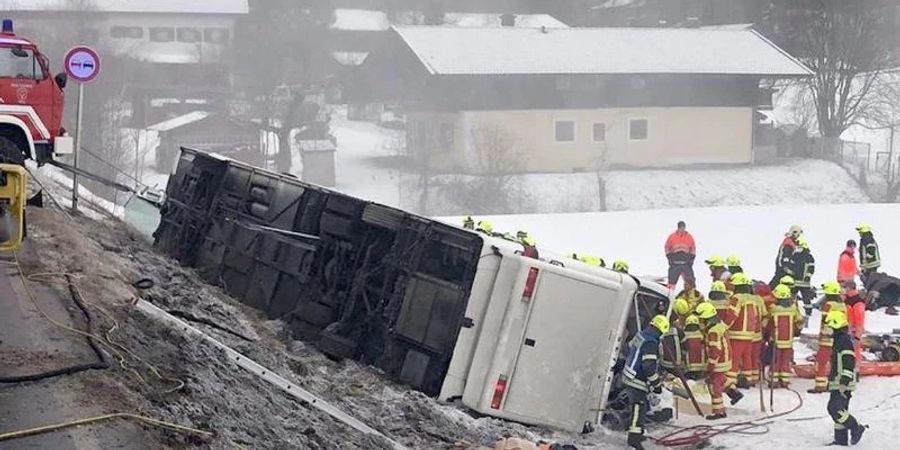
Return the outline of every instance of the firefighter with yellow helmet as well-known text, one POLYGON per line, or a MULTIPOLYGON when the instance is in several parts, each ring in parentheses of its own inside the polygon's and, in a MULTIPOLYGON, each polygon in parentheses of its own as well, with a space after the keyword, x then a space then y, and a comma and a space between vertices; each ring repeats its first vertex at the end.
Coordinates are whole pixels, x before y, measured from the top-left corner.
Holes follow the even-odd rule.
POLYGON ((706 365, 707 381, 712 399, 712 414, 705 417, 709 420, 715 420, 727 418, 723 400, 723 394, 728 395, 731 405, 735 404, 743 398, 742 394, 734 388, 734 379, 727 375, 732 365, 731 346, 727 336, 729 327, 720 319, 714 306, 710 303, 704 302, 697 306, 695 312, 704 333, 705 349, 707 360, 706 365))

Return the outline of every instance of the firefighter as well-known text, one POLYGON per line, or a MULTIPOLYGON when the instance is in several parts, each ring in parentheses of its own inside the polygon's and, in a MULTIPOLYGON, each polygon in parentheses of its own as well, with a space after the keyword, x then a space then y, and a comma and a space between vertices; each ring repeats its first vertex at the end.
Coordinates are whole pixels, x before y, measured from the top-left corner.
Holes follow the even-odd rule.
POLYGON ((801 298, 804 304, 805 316, 809 316, 812 310, 812 306, 816 296, 815 290, 812 287, 811 280, 815 270, 815 260, 809 249, 808 240, 802 235, 798 240, 798 245, 792 257, 793 275, 794 282, 793 293, 801 298))
POLYGON ((705 260, 705 263, 709 266, 710 274, 712 281, 716 281, 721 279, 722 274, 726 271, 726 262, 722 257, 717 255, 713 255, 705 260))
POLYGON ((673 303, 672 312, 670 319, 671 324, 676 328, 683 328, 687 317, 693 310, 689 302, 684 297, 677 297, 673 303))
POLYGON ((685 284, 695 284, 695 279, 693 266, 696 255, 696 249, 694 240, 692 236, 686 229, 686 225, 684 221, 678 221, 676 230, 668 236, 664 246, 665 254, 669 264, 668 275, 668 287, 672 291, 678 282, 679 277, 683 278, 685 284))
POLYGON ((827 324, 825 319, 830 312, 834 311, 838 311, 842 313, 846 316, 846 306, 841 297, 841 286, 835 281, 829 281, 822 284, 822 288, 825 295, 821 302, 820 310, 822 318, 821 320, 816 359, 815 383, 814 388, 808 390, 807 393, 823 393, 827 392, 827 378, 832 351, 833 341, 833 330, 827 324))
POLYGON ((490 236, 494 236, 493 229, 493 225, 491 221, 484 219, 477 223, 476 231, 483 233, 490 236))
POLYGON ((852 340, 848 333, 848 322, 846 314, 842 311, 836 310, 829 312, 825 317, 825 325, 833 330, 834 350, 830 358, 831 368, 829 372, 828 387, 831 395, 826 409, 834 422, 834 440, 831 445, 847 446, 849 433, 849 444, 855 445, 860 441, 867 426, 862 425, 849 413, 849 402, 856 384, 857 374, 857 362, 854 351, 852 340))
POLYGON ((707 364, 703 333, 700 326, 700 321, 697 315, 690 313, 685 320, 683 348, 685 349, 685 365, 687 378, 692 379, 703 379, 706 375, 707 364))
POLYGON ((648 394, 652 392, 659 394, 662 390, 662 385, 658 370, 658 358, 660 337, 669 331, 670 325, 666 316, 658 315, 652 318, 648 327, 636 334, 628 344, 629 348, 623 372, 624 378, 625 391, 631 405, 631 417, 627 440, 628 446, 637 449, 643 449, 642 443, 644 431, 643 426, 646 412, 649 407, 648 394))
POLYGON ((519 230, 516 234, 516 239, 523 247, 523 256, 535 259, 539 259, 539 254, 536 245, 536 241, 527 231, 519 230))
POLYGON ((775 275, 769 284, 771 289, 778 285, 778 280, 785 275, 791 275, 791 265, 792 255, 797 246, 797 241, 803 233, 802 228, 797 225, 792 225, 787 232, 784 239, 780 245, 776 259, 775 268, 775 275))
POLYGON ((622 259, 619 259, 614 262, 612 268, 614 271, 622 273, 629 273, 629 267, 628 262, 622 259))
POLYGON ((727 291, 725 283, 721 281, 713 281, 709 296, 709 303, 712 304, 717 311, 717 314, 722 321, 729 325, 730 325, 733 320, 732 310, 730 308, 730 300, 731 294, 727 291))
POLYGON ((685 287, 676 297, 676 299, 680 298, 685 300, 688 305, 688 311, 693 311, 698 304, 706 300, 702 293, 696 289, 695 284, 692 282, 685 281, 685 287))
POLYGON ((605 261, 601 257, 585 254, 572 253, 570 256, 571 258, 579 261, 585 264, 597 267, 606 267, 605 261))
POLYGON ((855 254, 856 254, 857 244, 853 239, 847 241, 846 247, 842 252, 839 257, 837 273, 837 281, 842 284, 843 284, 849 281, 854 281, 856 276, 860 274, 855 254))
POLYGON ((861 353, 865 330, 866 300, 857 289, 855 281, 850 280, 843 283, 844 291, 844 301, 848 310, 847 314, 849 325, 849 331, 854 343, 856 361, 862 361, 861 357, 861 353))
POLYGON ((771 341, 772 339, 774 347, 771 367, 772 388, 789 388, 793 363, 793 342, 795 337, 799 335, 803 324, 800 314, 790 288, 783 284, 779 284, 772 292, 777 301, 769 309, 770 320, 769 322, 771 341))
POLYGON ((871 273, 876 272, 880 266, 880 254, 878 245, 873 236, 871 228, 868 224, 859 224, 856 228, 860 236, 859 249, 859 266, 864 283, 866 282, 865 277, 871 273))
POLYGON ((727 271, 733 275, 739 273, 743 273, 744 271, 741 265, 741 261, 739 257, 735 255, 732 255, 726 258, 727 271))
POLYGON ((705 334, 704 338, 707 361, 706 367, 707 377, 707 382, 712 400, 712 414, 705 417, 709 420, 717 420, 727 417, 723 400, 723 393, 729 397, 731 405, 734 405, 742 399, 743 395, 733 387, 735 380, 728 375, 732 365, 731 347, 727 336, 729 327, 719 319, 716 309, 711 303, 701 303, 695 311, 705 334))
POLYGON ((472 216, 468 215, 464 217, 463 222, 463 228, 465 229, 474 230, 475 228, 475 222, 472 216))
POLYGON ((765 309, 764 300, 759 296, 753 293, 752 281, 746 274, 740 273, 731 278, 735 288, 735 292, 731 299, 730 308, 734 314, 734 320, 731 324, 729 334, 732 346, 732 359, 733 363, 730 376, 739 380, 738 387, 745 388, 754 386, 758 380, 759 360, 753 355, 759 355, 762 350, 756 350, 755 346, 761 346, 763 322, 767 313, 765 309))

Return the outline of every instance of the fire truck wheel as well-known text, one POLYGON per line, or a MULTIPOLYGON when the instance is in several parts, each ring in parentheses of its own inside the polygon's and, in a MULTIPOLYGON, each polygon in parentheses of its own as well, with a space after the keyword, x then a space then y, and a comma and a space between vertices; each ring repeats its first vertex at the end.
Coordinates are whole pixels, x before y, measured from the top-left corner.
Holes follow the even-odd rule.
POLYGON ((11 139, 4 136, 0 136, 0 163, 7 163, 20 165, 24 165, 25 157, 25 152, 11 139))

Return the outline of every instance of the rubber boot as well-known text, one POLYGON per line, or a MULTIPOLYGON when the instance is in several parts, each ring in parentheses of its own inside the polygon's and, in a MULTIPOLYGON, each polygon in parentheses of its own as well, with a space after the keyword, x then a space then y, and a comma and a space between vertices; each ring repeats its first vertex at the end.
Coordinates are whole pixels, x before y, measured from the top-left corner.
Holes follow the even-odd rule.
POLYGON ((850 430, 850 440, 851 444, 856 445, 861 439, 864 432, 868 427, 867 425, 862 425, 857 423, 855 427, 850 430))
POLYGON ((748 379, 744 376, 743 375, 739 375, 737 379, 736 386, 741 389, 749 389, 749 384, 748 379))
POLYGON ((738 403, 744 396, 744 394, 733 388, 726 391, 726 395, 730 398, 730 403, 732 406, 738 403))
POLYGON ((727 418, 727 417, 726 413, 722 412, 718 412, 720 413, 714 413, 706 416, 704 417, 708 420, 718 420, 727 418))
POLYGON ((627 444, 631 448, 639 450, 644 450, 644 447, 642 445, 644 438, 641 434, 637 433, 628 433, 627 444))
POLYGON ((845 427, 844 429, 834 429, 834 438, 833 442, 828 445, 836 446, 848 446, 848 431, 845 427))
POLYGON ((808 389, 807 392, 807 393, 814 394, 820 394, 825 393, 828 391, 827 390, 813 387, 815 388, 808 389))

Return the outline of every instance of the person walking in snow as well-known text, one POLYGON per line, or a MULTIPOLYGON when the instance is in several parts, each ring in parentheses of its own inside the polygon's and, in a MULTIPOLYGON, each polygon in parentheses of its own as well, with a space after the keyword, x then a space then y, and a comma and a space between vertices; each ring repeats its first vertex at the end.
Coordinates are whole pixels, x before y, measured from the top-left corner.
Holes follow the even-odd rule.
POLYGON ((693 266, 696 255, 696 249, 694 240, 692 236, 686 229, 686 225, 684 221, 678 221, 677 228, 673 233, 669 235, 665 243, 664 250, 669 264, 668 277, 668 286, 670 290, 674 288, 678 281, 679 277, 683 278, 685 283, 695 284, 695 278, 693 266))
POLYGON ((798 240, 803 233, 802 227, 796 225, 792 225, 787 232, 784 239, 780 245, 776 259, 775 268, 775 274, 769 284, 770 288, 773 289, 779 284, 779 280, 785 275, 792 275, 791 264, 793 252, 797 247, 798 240))
POLYGON ((874 272, 877 272, 881 263, 878 245, 874 238, 871 228, 868 224, 859 224, 856 228, 860 236, 859 249, 859 265, 862 272, 861 276, 865 284, 865 277, 874 272))
POLYGON ((846 312, 835 310, 829 312, 825 317, 824 324, 833 330, 834 347, 830 359, 831 368, 829 372, 828 387, 830 394, 827 410, 834 422, 834 439, 831 445, 847 446, 851 444, 855 445, 860 441, 864 432, 868 427, 860 424, 855 417, 850 414, 849 407, 849 402, 856 384, 858 369, 853 343, 848 331, 848 322, 846 312))
POLYGON ((859 269, 857 265, 856 254, 857 245, 856 241, 851 239, 847 241, 846 247, 842 252, 839 257, 837 272, 837 281, 842 284, 855 280, 855 277, 859 275, 859 269))

